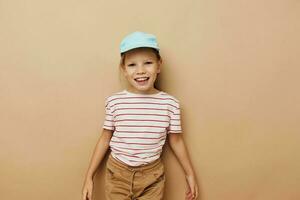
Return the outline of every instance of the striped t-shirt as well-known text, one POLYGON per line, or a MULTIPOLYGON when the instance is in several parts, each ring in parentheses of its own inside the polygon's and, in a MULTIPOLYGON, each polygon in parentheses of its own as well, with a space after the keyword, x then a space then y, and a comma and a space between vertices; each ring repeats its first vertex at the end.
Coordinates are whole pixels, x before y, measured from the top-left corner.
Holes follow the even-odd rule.
POLYGON ((151 162, 159 158, 168 133, 181 133, 180 108, 179 101, 174 97, 162 91, 155 94, 138 94, 129 92, 124 90, 106 98, 105 105, 105 109, 106 113, 103 128, 114 131, 110 143, 111 153, 113 157, 131 166, 140 166, 151 162))

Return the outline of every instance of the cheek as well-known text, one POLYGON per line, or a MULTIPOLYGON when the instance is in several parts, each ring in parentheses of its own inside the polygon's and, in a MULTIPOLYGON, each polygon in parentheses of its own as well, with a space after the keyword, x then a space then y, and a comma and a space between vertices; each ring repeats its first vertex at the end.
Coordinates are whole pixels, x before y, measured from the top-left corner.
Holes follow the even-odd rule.
POLYGON ((161 72, 156 68, 153 69, 149 72, 153 75, 156 75, 161 72))
POLYGON ((132 76, 133 72, 131 71, 133 70, 123 69, 123 73, 125 77, 129 77, 132 76))
POLYGON ((131 73, 127 73, 125 77, 128 81, 133 82, 134 82, 134 75, 131 73))

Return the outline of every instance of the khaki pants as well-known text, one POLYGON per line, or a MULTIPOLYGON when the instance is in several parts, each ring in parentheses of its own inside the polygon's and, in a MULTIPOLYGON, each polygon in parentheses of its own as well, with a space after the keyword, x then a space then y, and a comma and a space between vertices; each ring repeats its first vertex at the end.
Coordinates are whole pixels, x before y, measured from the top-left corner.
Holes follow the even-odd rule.
POLYGON ((146 165, 136 167, 132 167, 125 164, 117 160, 110 155, 109 156, 106 166, 105 186, 106 200, 163 200, 164 186, 165 180, 164 167, 161 158, 155 161, 146 165))

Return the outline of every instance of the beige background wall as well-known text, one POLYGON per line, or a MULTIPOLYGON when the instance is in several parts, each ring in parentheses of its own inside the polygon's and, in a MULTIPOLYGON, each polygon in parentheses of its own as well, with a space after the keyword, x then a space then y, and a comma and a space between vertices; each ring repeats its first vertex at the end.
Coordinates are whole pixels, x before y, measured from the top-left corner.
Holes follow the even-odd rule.
MULTIPOLYGON (((104 113, 104 100, 106 96, 122 89, 117 67, 119 61, 118 46, 121 39, 130 32, 138 30, 154 33, 159 40, 164 60, 164 66, 160 79, 161 88, 181 100, 184 135, 199 179, 202 200, 300 200, 300 158, 299 154, 300 130, 299 58, 300 52, 300 2, 293 0, 264 0, 242 1, 238 0, 174 1, 123 1, 82 1, 0 0, 0 163, 0 183, 1 199, 18 200, 47 200, 80 199, 83 180, 93 149, 100 134, 104 113)), ((167 173, 166 200, 184 200, 185 185, 183 172, 168 147, 164 155, 167 173)), ((100 166, 95 182, 95 200, 103 199, 103 166, 100 166)))

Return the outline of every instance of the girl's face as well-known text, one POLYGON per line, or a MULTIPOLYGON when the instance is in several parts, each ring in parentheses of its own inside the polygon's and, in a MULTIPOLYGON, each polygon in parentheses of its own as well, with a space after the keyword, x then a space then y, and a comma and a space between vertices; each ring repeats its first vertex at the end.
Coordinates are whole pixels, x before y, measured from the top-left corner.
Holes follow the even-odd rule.
POLYGON ((129 83, 130 87, 129 89, 131 92, 143 94, 151 94, 157 91, 154 87, 154 84, 158 73, 160 73, 160 67, 162 62, 161 59, 158 60, 156 55, 151 49, 147 48, 140 48, 136 49, 126 52, 124 63, 121 67, 123 71, 124 75, 129 83))

